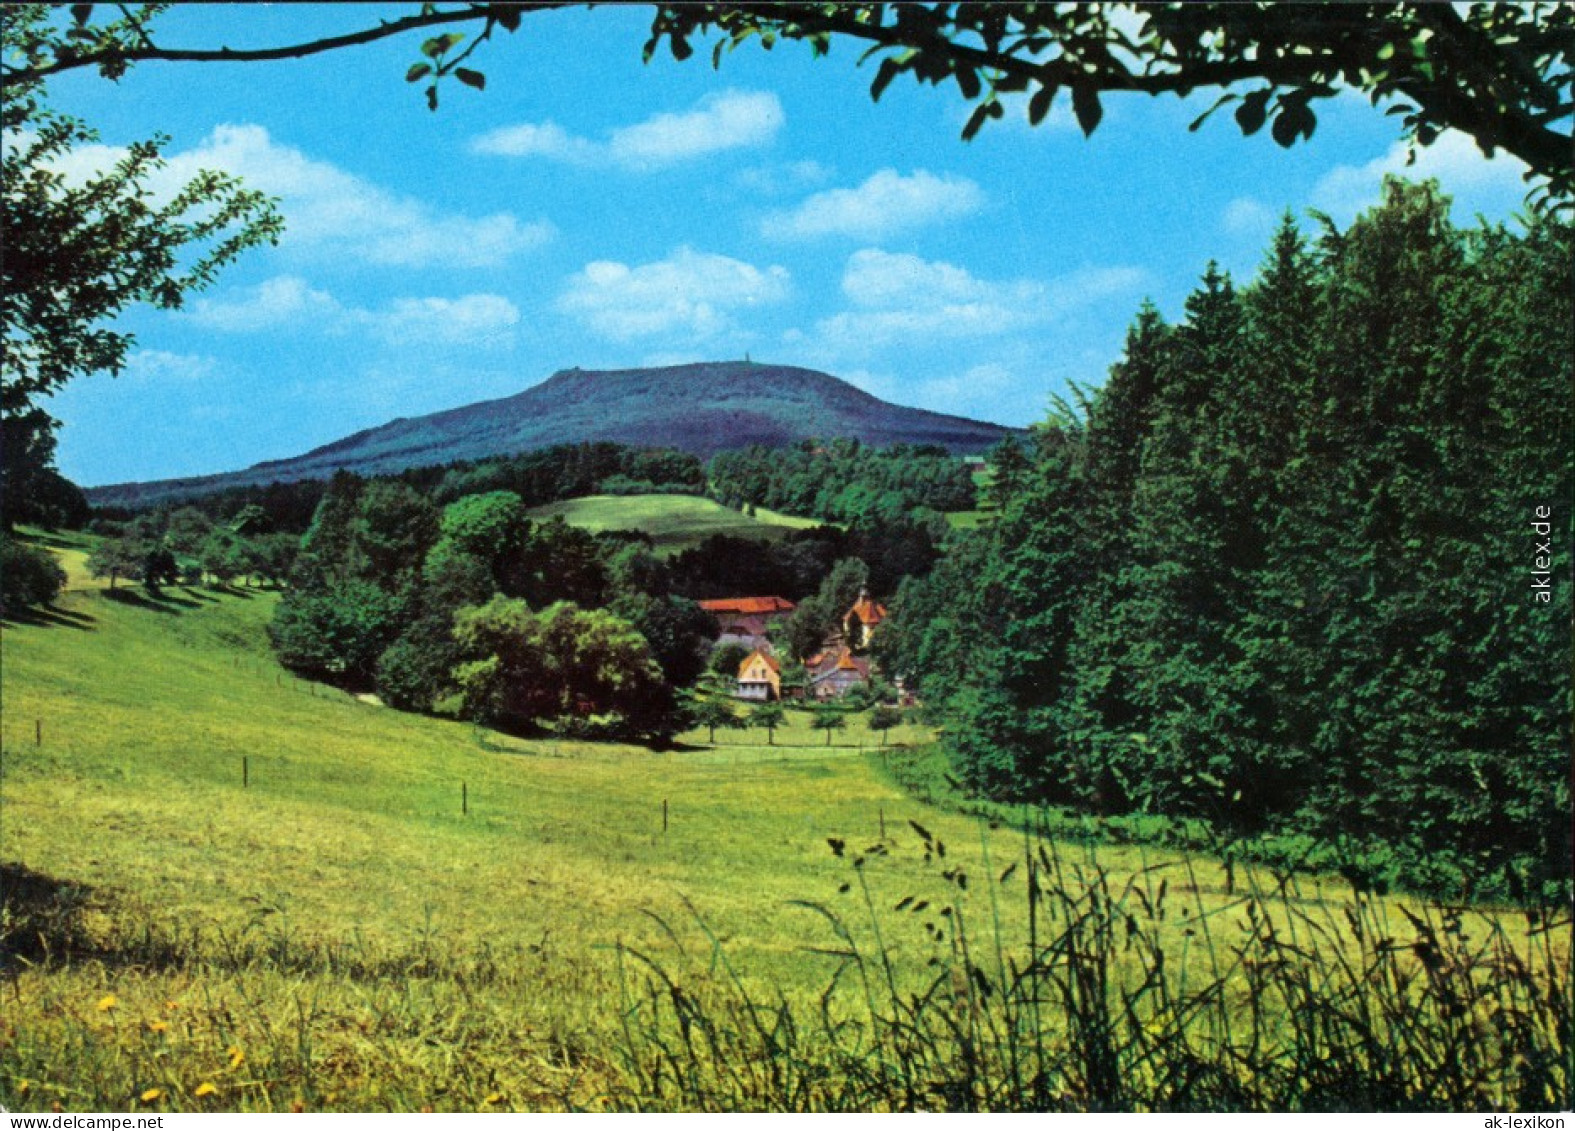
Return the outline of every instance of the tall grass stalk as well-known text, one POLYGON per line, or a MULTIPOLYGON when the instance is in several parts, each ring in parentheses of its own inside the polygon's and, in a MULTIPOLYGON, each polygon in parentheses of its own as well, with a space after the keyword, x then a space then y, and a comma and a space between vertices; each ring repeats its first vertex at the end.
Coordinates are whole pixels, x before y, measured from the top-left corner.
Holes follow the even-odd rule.
POLYGON ((929 865, 919 890, 881 892, 905 873, 881 868, 887 842, 857 854, 832 841, 853 872, 834 900, 804 902, 829 929, 835 943, 814 949, 832 964, 815 1009, 803 1009, 782 996, 763 1014, 750 983, 731 969, 719 980, 675 948, 672 955, 633 954, 642 976, 623 979, 623 1058, 632 1068, 620 1106, 647 1108, 838 1110, 1552 1110, 1571 1104, 1570 921, 1566 913, 1530 910, 1512 927, 1504 916, 1439 904, 1400 905, 1393 922, 1382 901, 1360 891, 1335 902, 1302 891, 1295 875, 1243 868, 1227 904, 1206 910, 1191 861, 1144 866, 1119 885, 1091 848, 1069 860, 1054 839, 1025 831, 1023 857, 995 875, 986 835, 982 879, 946 862, 943 842, 915 823, 913 850, 929 865), (1026 915, 1002 915, 1003 900, 1025 900, 1026 915), (837 904, 858 888, 853 909, 837 904))

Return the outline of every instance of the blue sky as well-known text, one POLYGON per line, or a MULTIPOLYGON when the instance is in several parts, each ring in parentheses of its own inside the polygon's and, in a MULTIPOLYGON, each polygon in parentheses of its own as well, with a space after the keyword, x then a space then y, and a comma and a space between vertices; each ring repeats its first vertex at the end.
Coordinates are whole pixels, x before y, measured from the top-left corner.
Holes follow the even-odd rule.
MULTIPOLYGON (((564 367, 610 368, 744 357, 823 369, 897 402, 1020 426, 1042 417, 1053 393, 1101 382, 1145 296, 1173 320, 1211 257, 1246 282, 1280 213, 1320 208, 1344 223, 1376 199, 1381 173, 1405 167, 1395 123, 1353 96, 1324 107, 1313 142, 1282 151, 1266 135, 1243 139, 1226 112, 1192 134, 1185 127, 1208 102, 1111 97, 1100 129, 1086 140, 1061 104, 1038 129, 1010 117, 961 142, 967 108, 955 91, 896 82, 875 105, 851 44, 818 61, 797 45, 741 48, 712 70, 708 51, 641 64, 647 9, 535 13, 472 58, 489 79, 485 93, 448 83, 436 114, 403 76, 418 54, 418 36, 280 64, 141 64, 116 85, 91 74, 64 75, 50 87, 53 104, 97 126, 105 148, 77 156, 84 167, 155 131, 169 135, 170 180, 204 167, 226 169, 278 197, 289 229, 279 247, 254 250, 179 313, 137 312, 125 320, 138 339, 124 375, 81 378, 55 399, 61 471, 83 485, 217 472, 290 455, 385 421, 518 392, 564 367)), ((385 5, 190 6, 163 17, 155 37, 165 46, 263 45, 351 29, 389 12, 385 5)), ((1510 217, 1525 197, 1518 162, 1482 159, 1468 139, 1446 134, 1418 163, 1456 197, 1456 219, 1510 217)))

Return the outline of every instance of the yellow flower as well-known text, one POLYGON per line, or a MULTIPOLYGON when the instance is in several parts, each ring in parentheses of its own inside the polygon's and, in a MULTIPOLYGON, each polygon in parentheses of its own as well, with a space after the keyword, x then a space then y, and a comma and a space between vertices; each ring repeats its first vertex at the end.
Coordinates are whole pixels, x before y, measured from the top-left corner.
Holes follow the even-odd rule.
POLYGON ((161 1089, 156 1088, 150 1088, 141 1093, 141 1100, 145 1103, 153 1103, 162 1097, 163 1093, 161 1089))
POLYGON ((484 1102, 489 1105, 496 1105, 501 1104, 504 1100, 503 1094, 499 1092, 494 1092, 486 1097, 484 1102))
POLYGON ((114 994, 108 994, 101 999, 97 1004, 97 1009, 102 1012, 107 1012, 115 1008, 119 1001, 114 994))
POLYGON ((244 1062, 245 1058, 243 1051, 237 1046, 231 1046, 228 1050, 231 1069, 236 1069, 244 1062))
POLYGON ((26 1096, 31 1091, 31 1081, 24 1079, 18 1083, 18 1095, 26 1096))
POLYGON ((156 1033, 162 1033, 168 1030, 169 1026, 167 1022, 160 1020, 150 1020, 148 1024, 149 1029, 156 1033))
POLYGON ((164 1007, 166 1011, 173 1012, 181 1008, 178 1002, 171 1000, 166 1000, 164 1007))
POLYGON ((199 1098, 215 1095, 218 1092, 216 1086, 210 1082, 203 1082, 196 1087, 194 1095, 199 1098))

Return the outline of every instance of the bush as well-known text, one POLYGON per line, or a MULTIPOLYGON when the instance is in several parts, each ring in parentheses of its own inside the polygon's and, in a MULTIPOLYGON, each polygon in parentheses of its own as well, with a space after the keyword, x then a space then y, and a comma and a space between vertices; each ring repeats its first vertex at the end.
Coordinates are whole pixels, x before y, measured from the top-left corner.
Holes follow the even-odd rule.
POLYGON ((0 612, 11 613, 24 608, 48 605, 58 596, 66 581, 65 571, 49 552, 3 538, 0 542, 0 612))
POLYGON ((439 699, 451 693, 455 687, 451 672, 461 655, 450 639, 434 631, 435 626, 426 621, 418 621, 414 630, 402 636, 381 655, 376 668, 376 691, 387 705, 403 710, 431 712, 439 699))
POLYGON ((268 630, 280 662, 300 675, 356 684, 370 682, 378 660, 396 636, 403 616, 403 601, 373 585, 356 581, 341 581, 320 590, 294 590, 282 601, 268 630))

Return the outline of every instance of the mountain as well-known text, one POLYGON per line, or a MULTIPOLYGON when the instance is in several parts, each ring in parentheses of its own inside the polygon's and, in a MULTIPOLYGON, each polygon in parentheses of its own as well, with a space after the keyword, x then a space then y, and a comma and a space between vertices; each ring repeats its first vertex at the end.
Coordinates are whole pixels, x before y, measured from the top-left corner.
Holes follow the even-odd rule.
POLYGON ((402 418, 346 437, 293 458, 261 463, 244 470, 203 477, 94 487, 87 494, 96 505, 137 503, 273 482, 327 478, 340 468, 368 476, 461 460, 474 460, 560 444, 599 441, 678 448, 706 458, 719 451, 754 444, 784 447, 800 439, 846 437, 881 446, 899 442, 940 445, 957 454, 979 454, 1016 429, 893 404, 875 397, 832 375, 804 368, 739 361, 611 371, 565 370, 518 394, 413 418, 402 418))

